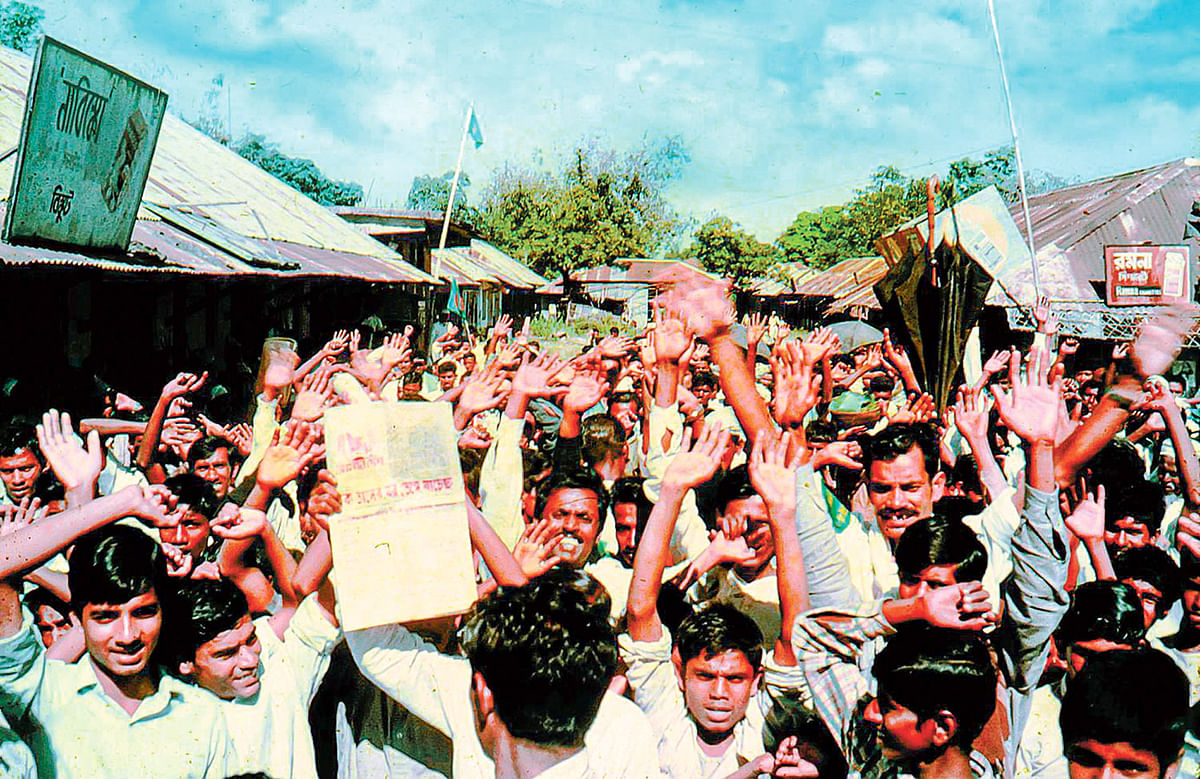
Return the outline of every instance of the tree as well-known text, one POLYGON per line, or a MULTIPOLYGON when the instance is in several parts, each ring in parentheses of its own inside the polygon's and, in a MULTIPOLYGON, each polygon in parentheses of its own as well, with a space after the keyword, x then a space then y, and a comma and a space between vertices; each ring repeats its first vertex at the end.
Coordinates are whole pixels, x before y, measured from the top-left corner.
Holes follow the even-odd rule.
POLYGON ((277 144, 267 142, 263 135, 249 133, 232 148, 241 156, 322 205, 356 205, 363 200, 363 188, 357 183, 332 180, 325 176, 312 160, 290 157, 279 151, 277 144))
MULTIPOLYGON (((407 198, 407 208, 444 213, 449 199, 453 178, 452 170, 440 176, 422 175, 414 177, 407 198)), ((470 185, 470 180, 466 172, 459 176, 458 188, 455 194, 453 213, 453 221, 470 226, 474 225, 478 218, 478 211, 469 205, 466 190, 470 185)))
POLYGON ((775 242, 786 262, 803 262, 819 269, 827 268, 845 257, 852 256, 857 250, 852 241, 849 230, 850 226, 842 206, 826 206, 817 211, 801 211, 775 242))
POLYGON ((652 255, 677 236, 681 221, 662 193, 666 185, 690 159, 677 136, 644 143, 633 151, 620 153, 594 140, 582 142, 556 168, 548 171, 535 166, 508 165, 498 171, 484 193, 477 226, 486 238, 504 250, 541 272, 556 275, 576 268, 610 264, 616 258, 652 255))
POLYGON ((0 5, 0 44, 22 51, 28 52, 35 48, 43 34, 42 22, 46 15, 40 7, 15 0, 10 0, 0 5))
POLYGON ((761 242, 728 217, 717 215, 707 221, 693 233, 691 245, 684 251, 683 256, 697 259, 705 270, 718 275, 735 278, 746 278, 764 275, 780 258, 779 253, 775 247, 761 242))

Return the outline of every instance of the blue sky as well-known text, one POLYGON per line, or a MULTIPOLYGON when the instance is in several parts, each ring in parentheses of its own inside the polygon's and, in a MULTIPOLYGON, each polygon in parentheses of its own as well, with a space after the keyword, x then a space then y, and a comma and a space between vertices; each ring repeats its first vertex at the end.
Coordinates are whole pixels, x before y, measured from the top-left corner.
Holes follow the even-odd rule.
MULTIPOLYGON (((773 240, 800 210, 843 201, 880 164, 894 164, 912 175, 927 174, 952 160, 1004 145, 1010 137, 985 0, 795 2, 524 0, 425 2, 306 0, 43 0, 46 32, 168 90, 171 111, 192 118, 214 76, 224 74, 236 137, 249 127, 280 143, 286 153, 313 158, 330 176, 362 182, 374 205, 402 204, 414 175, 452 170, 466 106, 474 100, 485 139, 482 149, 468 149, 464 167, 478 190, 504 162, 553 158, 583 138, 598 136, 617 147, 636 146, 645 136, 680 134, 693 160, 668 193, 678 210, 701 220, 715 212, 726 213, 765 240, 773 240)), ((995 0, 1025 164, 1069 177, 1092 178, 1200 153, 1200 54, 1196 48, 1196 0, 995 0)))

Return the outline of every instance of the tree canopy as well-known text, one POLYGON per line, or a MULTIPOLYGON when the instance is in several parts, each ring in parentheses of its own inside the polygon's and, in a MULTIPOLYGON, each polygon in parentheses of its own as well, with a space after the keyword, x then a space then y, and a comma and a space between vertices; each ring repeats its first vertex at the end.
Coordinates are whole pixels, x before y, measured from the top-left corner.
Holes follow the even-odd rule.
POLYGON ((594 139, 577 145, 557 166, 548 170, 534 165, 508 165, 498 171, 482 196, 478 227, 487 239, 540 272, 554 275, 580 267, 605 265, 620 257, 652 256, 676 237, 682 221, 664 197, 664 187, 690 159, 679 137, 670 137, 646 142, 633 151, 619 152, 594 139))
MULTIPOLYGON (((453 180, 453 172, 449 171, 440 176, 422 175, 414 177, 407 198, 406 204, 408 208, 430 211, 444 212, 448 202, 453 180)), ((478 211, 469 204, 467 190, 471 184, 469 176, 461 172, 455 197, 452 220, 471 227, 478 221, 478 211)))
POLYGON ((682 252, 682 256, 697 259, 706 271, 727 277, 742 278, 764 275, 781 258, 778 250, 771 245, 762 243, 727 216, 717 215, 707 221, 693 233, 691 244, 682 252))
POLYGON ((293 158, 281 152, 277 144, 269 142, 261 135, 249 133, 231 147, 241 156, 320 204, 325 206, 344 205, 356 205, 363 200, 363 188, 357 183, 332 180, 323 174, 313 161, 303 158, 293 158))
POLYGON ((12 48, 27 52, 36 47, 43 33, 42 22, 46 15, 40 7, 15 0, 9 0, 0 4, 0 44, 12 48))

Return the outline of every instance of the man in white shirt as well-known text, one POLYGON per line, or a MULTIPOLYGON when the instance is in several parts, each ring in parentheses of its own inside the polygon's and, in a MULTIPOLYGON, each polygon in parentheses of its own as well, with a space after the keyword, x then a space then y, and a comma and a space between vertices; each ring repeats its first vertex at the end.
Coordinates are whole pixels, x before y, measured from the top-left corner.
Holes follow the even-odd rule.
POLYGON ((83 628, 87 652, 80 661, 70 664, 48 660, 29 613, 21 608, 18 594, 8 581, 0 585, 0 684, 4 694, 5 714, 14 720, 27 717, 39 728, 33 749, 43 776, 72 777, 132 776, 225 777, 229 772, 229 742, 224 719, 213 696, 160 673, 152 661, 164 623, 158 593, 166 591, 165 561, 155 542, 137 529, 116 525, 89 535, 75 544, 68 584, 73 595, 72 609, 83 628))
POLYGON ((181 675, 220 698, 241 773, 261 772, 278 777, 317 777, 313 742, 308 720, 309 706, 329 666, 330 655, 342 636, 330 612, 322 607, 314 593, 294 608, 286 608, 252 621, 245 595, 229 579, 185 582, 174 598, 177 636, 173 661, 181 675))

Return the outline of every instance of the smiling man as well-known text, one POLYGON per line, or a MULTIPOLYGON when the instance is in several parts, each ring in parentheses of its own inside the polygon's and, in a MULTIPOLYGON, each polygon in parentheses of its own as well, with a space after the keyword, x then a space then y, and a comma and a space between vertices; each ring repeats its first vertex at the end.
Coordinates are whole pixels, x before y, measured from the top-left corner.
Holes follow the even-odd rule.
POLYGON ((17 592, 8 581, 0 589, 0 686, 17 712, 38 723, 43 734, 34 741, 34 750, 42 775, 63 777, 134 776, 216 777, 229 775, 229 743, 224 719, 213 697, 161 673, 154 662, 164 624, 159 595, 167 589, 165 564, 156 542, 135 528, 114 525, 82 538, 73 549, 69 578, 73 610, 83 628, 87 653, 74 664, 48 660, 30 614, 21 609, 17 592))

